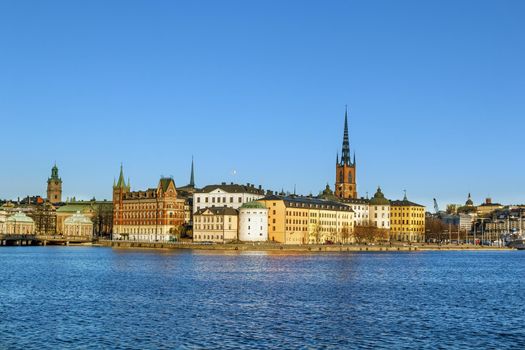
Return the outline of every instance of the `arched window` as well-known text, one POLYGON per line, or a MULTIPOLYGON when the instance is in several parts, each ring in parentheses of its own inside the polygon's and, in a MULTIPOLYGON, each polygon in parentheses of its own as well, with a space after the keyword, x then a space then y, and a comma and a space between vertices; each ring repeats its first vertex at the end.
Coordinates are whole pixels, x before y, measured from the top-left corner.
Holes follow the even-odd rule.
POLYGON ((351 183, 352 183, 352 173, 349 173, 348 178, 348 182, 351 183))
POLYGON ((339 181, 341 184, 344 180, 343 179, 343 171, 341 170, 339 174, 339 181))

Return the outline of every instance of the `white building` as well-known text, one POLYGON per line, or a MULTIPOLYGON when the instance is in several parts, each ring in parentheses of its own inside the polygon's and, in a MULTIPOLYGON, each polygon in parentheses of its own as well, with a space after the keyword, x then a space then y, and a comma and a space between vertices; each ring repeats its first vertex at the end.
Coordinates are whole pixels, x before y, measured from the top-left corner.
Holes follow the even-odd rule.
POLYGON ((25 214, 21 212, 18 212, 13 215, 7 218, 6 223, 6 233, 12 235, 30 235, 34 234, 35 225, 33 220, 25 214))
POLYGON ((223 207, 227 207, 235 209, 239 209, 243 204, 254 201, 258 199, 263 198, 265 194, 261 187, 256 188, 253 184, 241 185, 231 183, 231 184, 222 183, 221 185, 209 185, 200 190, 196 191, 193 196, 193 211, 195 214, 198 210, 206 208, 223 207))
POLYGON ((390 229, 390 200, 386 199, 379 186, 374 196, 369 202, 369 224, 378 228, 385 229, 390 229))
POLYGON ((70 237, 83 237, 87 239, 91 239, 93 235, 93 224, 91 220, 86 216, 77 211, 75 214, 69 217, 64 220, 64 235, 70 237))
POLYGON ((1 207, 0 210, 0 234, 5 234, 6 232, 6 222, 8 215, 8 213, 4 210, 1 207))
POLYGON ((369 200, 363 198, 359 199, 346 199, 342 202, 347 206, 351 207, 354 213, 354 226, 365 226, 369 225, 370 215, 369 204, 369 200))
POLYGON ((251 202, 242 205, 239 210, 239 240, 248 242, 259 241, 268 241, 268 210, 264 204, 259 202, 251 202))

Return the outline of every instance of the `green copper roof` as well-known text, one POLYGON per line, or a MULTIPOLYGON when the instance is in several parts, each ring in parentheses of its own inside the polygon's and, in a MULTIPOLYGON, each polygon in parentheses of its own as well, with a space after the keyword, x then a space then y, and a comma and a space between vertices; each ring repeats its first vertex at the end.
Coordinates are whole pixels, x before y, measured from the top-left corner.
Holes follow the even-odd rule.
POLYGON ((7 221, 8 222, 23 223, 34 223, 33 219, 32 219, 25 214, 21 212, 18 212, 8 218, 7 221))
POLYGON ((244 209, 266 209, 266 206, 262 203, 256 201, 252 201, 244 204, 239 208, 244 209))
POLYGON ((390 205, 390 201, 386 199, 383 193, 382 192, 380 187, 379 186, 374 196, 370 201, 370 205, 390 205))

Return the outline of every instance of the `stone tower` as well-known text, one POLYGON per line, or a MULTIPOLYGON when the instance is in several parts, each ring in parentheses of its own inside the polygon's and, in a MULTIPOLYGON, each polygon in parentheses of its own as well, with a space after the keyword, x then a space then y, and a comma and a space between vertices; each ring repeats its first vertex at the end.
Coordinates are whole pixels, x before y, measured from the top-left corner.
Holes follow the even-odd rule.
POLYGON ((113 188, 113 224, 114 230, 118 228, 122 224, 123 220, 123 206, 122 208, 124 194, 130 192, 130 182, 129 179, 127 185, 124 179, 123 168, 122 164, 121 164, 119 177, 118 182, 114 181, 113 188))
POLYGON ((47 202, 54 204, 62 202, 62 181, 58 174, 58 168, 55 163, 51 171, 51 176, 47 182, 47 202))
POLYGON ((340 160, 337 154, 336 161, 336 171, 335 194, 338 198, 346 199, 357 198, 356 169, 355 152, 352 161, 350 153, 350 148, 348 128, 347 110, 345 110, 344 133, 341 158, 340 160))

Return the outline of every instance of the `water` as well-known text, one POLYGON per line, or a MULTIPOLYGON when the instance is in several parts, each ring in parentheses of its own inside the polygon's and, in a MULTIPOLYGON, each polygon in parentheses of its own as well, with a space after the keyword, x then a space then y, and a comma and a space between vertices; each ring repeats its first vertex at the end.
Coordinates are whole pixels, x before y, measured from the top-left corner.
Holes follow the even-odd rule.
POLYGON ((182 348, 271 348, 276 349, 317 348, 411 348, 434 349, 525 348, 525 294, 524 290, 525 252, 510 251, 494 252, 441 252, 300 254, 143 250, 113 250, 108 248, 58 247, 8 247, 0 249, 0 349, 116 348, 121 349, 182 348))

